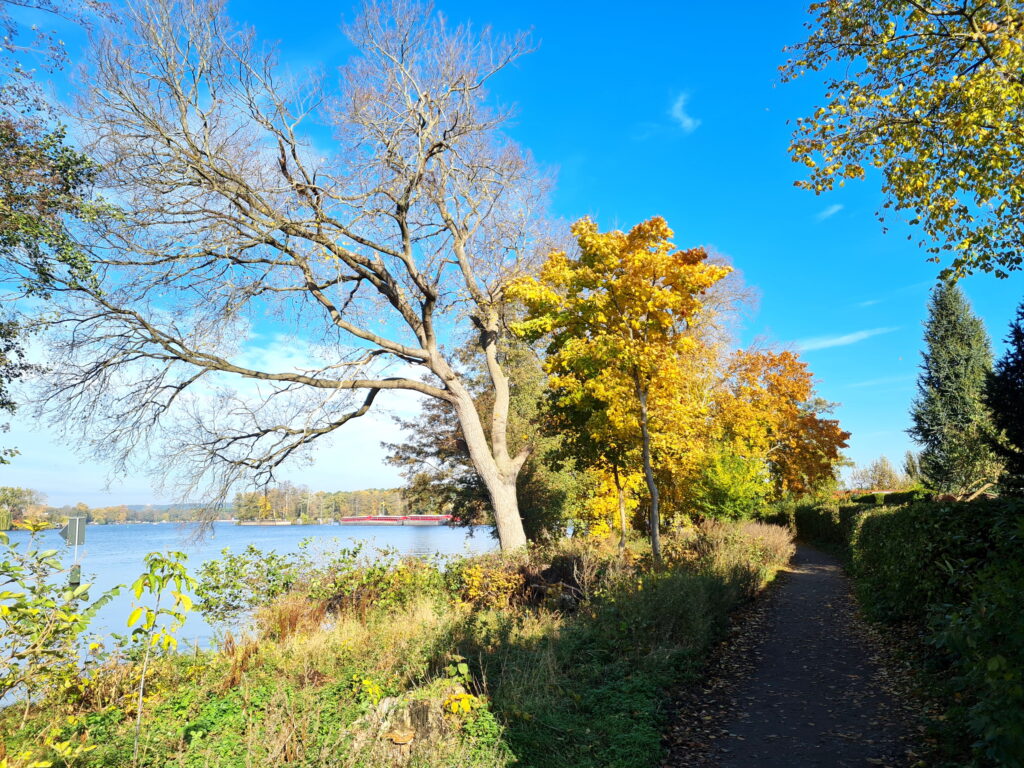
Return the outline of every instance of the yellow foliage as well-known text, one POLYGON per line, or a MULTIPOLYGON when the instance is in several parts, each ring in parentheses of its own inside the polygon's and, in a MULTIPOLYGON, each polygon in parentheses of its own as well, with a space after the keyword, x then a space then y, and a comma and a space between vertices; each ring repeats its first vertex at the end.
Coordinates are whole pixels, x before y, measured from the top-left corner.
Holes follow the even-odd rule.
MULTIPOLYGON (((579 514, 580 522, 586 527, 588 534, 596 538, 602 538, 619 532, 618 496, 612 472, 605 470, 593 470, 592 474, 593 480, 591 491, 585 501, 579 514)), ((637 509, 644 482, 643 477, 639 472, 626 473, 621 479, 625 493, 627 519, 630 519, 637 509)))
MULTIPOLYGON (((706 418, 707 350, 692 333, 702 320, 704 293, 731 271, 729 267, 709 262, 703 248, 678 250, 671 241, 673 233, 663 218, 656 217, 635 226, 627 233, 616 231, 601 233, 590 218, 581 219, 571 227, 579 247, 579 257, 570 259, 564 252, 551 253, 538 276, 519 280, 508 293, 527 307, 527 318, 512 329, 529 339, 551 336, 545 365, 553 394, 552 425, 565 436, 566 447, 580 465, 604 469, 617 468, 622 475, 638 471, 642 430, 650 431, 655 464, 686 466, 703 438, 700 428, 706 418)), ((597 520, 607 516, 597 510, 590 513, 597 520)), ((598 509, 606 493, 596 495, 598 509)))
MULTIPOLYGON (((61 738, 63 727, 54 727, 44 735, 39 751, 27 749, 14 754, 9 754, 0 758, 0 768, 50 768, 59 760, 60 764, 70 765, 97 748, 95 744, 89 744, 87 734, 72 738, 61 738)), ((64 727, 81 727, 83 719, 73 716, 68 716, 64 727)))
POLYGON ((787 80, 815 70, 825 73, 825 104, 797 122, 790 148, 792 159, 808 168, 808 177, 798 184, 819 194, 852 179, 865 178, 866 168, 879 168, 884 202, 879 211, 904 210, 911 224, 922 228, 921 243, 937 262, 941 253, 952 258, 946 273, 957 277, 978 269, 1004 277, 1023 265, 1020 224, 1024 217, 1024 197, 1019 193, 1024 166, 1024 134, 1020 129, 1024 106, 1024 5, 1018 0, 927 3, 894 3, 878 0, 813 3, 809 39, 792 49, 795 54, 782 71, 787 80))
POLYGON ((703 248, 677 250, 665 220, 657 216, 629 230, 601 233, 588 217, 572 225, 580 253, 572 259, 563 251, 551 253, 536 277, 523 278, 510 287, 508 295, 526 305, 526 318, 512 329, 529 340, 548 339, 545 369, 549 376, 549 428, 562 435, 562 450, 581 466, 598 472, 597 486, 582 510, 580 522, 594 535, 619 528, 618 505, 612 470, 617 470, 627 488, 631 514, 640 498, 641 461, 649 462, 670 515, 684 516, 691 490, 714 457, 726 453, 772 469, 776 492, 803 492, 830 472, 848 436, 835 421, 819 417, 824 407, 813 400, 813 381, 804 364, 791 352, 739 352, 729 356, 714 333, 706 333, 704 324, 713 318, 704 303, 706 292, 728 274, 731 268, 710 262, 703 248), (645 430, 650 442, 649 458, 644 458, 641 449, 645 430))
POLYGON ((468 693, 455 693, 448 696, 443 704, 443 708, 447 713, 458 716, 467 714, 475 709, 479 708, 482 702, 478 697, 468 693))
POLYGON ((377 703, 383 698, 384 692, 380 685, 371 679, 355 674, 350 678, 351 687, 357 698, 361 701, 366 701, 373 704, 377 703))
POLYGON ((33 533, 37 533, 53 527, 48 519, 40 517, 38 518, 26 518, 14 523, 14 527, 33 533))
POLYGON ((464 599, 471 604, 484 607, 496 607, 507 605, 515 594, 523 588, 525 581, 523 574, 504 563, 491 566, 487 566, 478 562, 467 564, 462 570, 463 592, 464 599))

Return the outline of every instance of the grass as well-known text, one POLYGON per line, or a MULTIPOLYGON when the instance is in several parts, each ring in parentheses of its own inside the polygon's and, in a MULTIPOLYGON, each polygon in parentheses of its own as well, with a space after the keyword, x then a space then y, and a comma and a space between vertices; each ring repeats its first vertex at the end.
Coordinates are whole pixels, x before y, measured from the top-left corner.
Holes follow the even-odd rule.
MULTIPOLYGON (((709 645, 720 636, 730 610, 762 589, 792 554, 792 540, 783 527, 751 524, 707 524, 665 537, 665 568, 653 569, 646 545, 634 541, 621 557, 612 542, 566 540, 513 557, 494 555, 457 560, 443 568, 398 562, 373 566, 372 579, 360 579, 358 569, 348 569, 332 595, 322 574, 259 610, 253 635, 227 638, 216 651, 159 657, 147 686, 141 766, 456 766, 498 768, 505 766, 631 768, 659 763, 666 691, 697 674, 709 645)), ((20 768, 19 754, 29 751, 34 759, 54 756, 40 745, 60 739, 92 749, 68 762, 76 766, 128 766, 134 725, 131 698, 138 676, 130 653, 119 649, 94 671, 79 691, 40 702, 22 728, 19 712, 0 711, 10 768, 20 768)))

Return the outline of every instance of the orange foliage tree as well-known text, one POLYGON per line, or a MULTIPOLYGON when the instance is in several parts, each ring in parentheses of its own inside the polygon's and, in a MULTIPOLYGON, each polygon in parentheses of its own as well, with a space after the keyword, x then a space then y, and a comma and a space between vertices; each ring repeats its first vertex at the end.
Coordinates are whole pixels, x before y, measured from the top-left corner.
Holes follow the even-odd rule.
POLYGON ((837 420, 824 418, 831 406, 814 395, 813 377, 806 364, 790 351, 745 350, 736 352, 728 359, 722 384, 715 398, 714 419, 720 437, 741 456, 764 462, 769 470, 776 496, 804 494, 830 477, 850 434, 841 429, 837 420))

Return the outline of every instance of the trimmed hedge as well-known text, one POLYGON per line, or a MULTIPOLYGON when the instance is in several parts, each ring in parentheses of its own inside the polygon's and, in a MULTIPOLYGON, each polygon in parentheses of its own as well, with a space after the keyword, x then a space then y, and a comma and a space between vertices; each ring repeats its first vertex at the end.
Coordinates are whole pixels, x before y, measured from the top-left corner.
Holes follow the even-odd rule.
POLYGON ((887 493, 883 492, 868 493, 849 497, 853 503, 882 505, 900 505, 912 502, 930 500, 935 495, 933 491, 918 488, 906 491, 891 492, 887 493))
POLYGON ((795 518, 799 537, 847 547, 858 598, 868 617, 891 624, 908 623, 918 627, 935 654, 951 697, 946 717, 970 732, 975 764, 1024 768, 1024 500, 984 499, 971 502, 916 502, 898 506, 807 507, 796 510, 795 518))
POLYGON ((794 513, 794 519, 798 538, 848 547, 857 519, 866 510, 863 506, 856 504, 843 505, 831 504, 816 506, 802 505, 797 507, 794 513))
POLYGON ((943 503, 921 502, 900 507, 886 507, 864 514, 851 530, 850 545, 853 569, 862 603, 871 618, 886 621, 923 621, 933 606, 959 604, 969 600, 976 576, 986 565, 1021 556, 1012 550, 1012 542, 1016 539, 1013 521, 1024 515, 1024 504, 984 499, 970 503, 943 503))

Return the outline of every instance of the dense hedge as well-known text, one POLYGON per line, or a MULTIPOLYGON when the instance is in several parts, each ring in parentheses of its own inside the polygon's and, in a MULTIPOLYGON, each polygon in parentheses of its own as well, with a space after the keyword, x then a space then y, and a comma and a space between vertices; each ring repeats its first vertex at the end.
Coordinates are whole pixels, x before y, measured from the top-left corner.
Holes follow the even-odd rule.
POLYGON ((847 547, 851 538, 855 522, 865 510, 863 506, 855 504, 833 505, 810 506, 804 505, 796 507, 793 517, 798 537, 807 540, 827 543, 847 547))
POLYGON ((919 488, 905 491, 889 492, 875 492, 862 494, 850 497, 850 501, 863 504, 890 505, 900 505, 917 501, 929 500, 934 496, 934 492, 919 488))
POLYGON ((968 732, 976 765, 1024 766, 1024 513, 1024 501, 986 498, 975 502, 916 502, 898 506, 870 507, 860 504, 838 507, 804 507, 796 510, 795 519, 799 537, 847 546, 859 599, 869 618, 893 624, 906 623, 919 627, 942 671, 942 678, 949 689, 948 721, 968 732))

